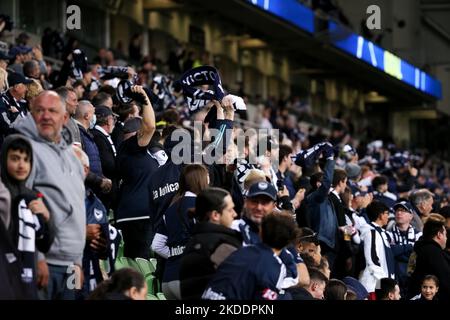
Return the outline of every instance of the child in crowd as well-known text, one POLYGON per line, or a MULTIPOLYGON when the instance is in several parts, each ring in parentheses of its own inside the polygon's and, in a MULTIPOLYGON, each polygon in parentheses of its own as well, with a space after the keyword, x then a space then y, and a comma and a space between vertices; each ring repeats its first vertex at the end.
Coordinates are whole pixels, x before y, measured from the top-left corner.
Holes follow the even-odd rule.
POLYGON ((32 150, 31 144, 21 135, 14 134, 7 137, 2 146, 0 167, 2 180, 9 191, 11 195, 11 223, 9 227, 9 234, 17 250, 22 269, 22 278, 24 293, 24 297, 32 299, 37 299, 37 279, 35 269, 37 258, 37 250, 44 253, 48 251, 53 241, 54 236, 49 223, 50 218, 50 214, 44 202, 43 195, 35 190, 32 190, 26 187, 25 183, 31 172, 33 163, 32 150))
POLYGON ((439 281, 437 277, 433 275, 428 275, 424 277, 424 278, 421 285, 421 293, 418 295, 412 298, 411 300, 424 300, 426 301, 437 300, 436 295, 439 289, 439 281))

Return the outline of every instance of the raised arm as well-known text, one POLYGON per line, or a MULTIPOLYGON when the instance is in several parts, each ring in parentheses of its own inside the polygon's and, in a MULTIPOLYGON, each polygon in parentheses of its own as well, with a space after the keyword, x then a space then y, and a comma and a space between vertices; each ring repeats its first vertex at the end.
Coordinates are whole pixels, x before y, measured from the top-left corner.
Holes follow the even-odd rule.
POLYGON ((132 92, 139 93, 145 98, 145 102, 142 106, 143 114, 142 125, 137 134, 138 145, 142 147, 146 146, 149 144, 152 137, 156 129, 155 116, 154 111, 148 96, 147 95, 142 86, 134 86, 131 88, 132 92))

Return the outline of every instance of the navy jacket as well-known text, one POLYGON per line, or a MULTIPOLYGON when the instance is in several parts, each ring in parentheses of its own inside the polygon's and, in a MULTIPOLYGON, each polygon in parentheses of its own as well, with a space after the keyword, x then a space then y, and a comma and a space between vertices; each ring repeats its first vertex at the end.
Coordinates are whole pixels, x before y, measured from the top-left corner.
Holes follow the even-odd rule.
POLYGON ((82 147, 88 156, 89 160, 90 170, 92 172, 98 176, 103 176, 102 166, 101 163, 99 151, 97 146, 94 140, 93 134, 80 125, 78 125, 80 132, 81 141, 82 147))
POLYGON ((324 177, 321 186, 316 190, 312 192, 306 197, 307 213, 309 215, 312 229, 318 233, 318 239, 332 249, 336 247, 337 230, 338 224, 334 208, 328 196, 329 191, 333 177, 335 162, 334 160, 327 160, 324 170, 324 177))
POLYGON ((227 258, 220 266, 202 295, 202 299, 213 300, 276 300, 282 298, 284 292, 281 288, 280 280, 284 279, 281 275, 283 267, 283 263, 279 257, 275 255, 271 248, 261 242, 260 244, 244 247, 236 251, 227 258))

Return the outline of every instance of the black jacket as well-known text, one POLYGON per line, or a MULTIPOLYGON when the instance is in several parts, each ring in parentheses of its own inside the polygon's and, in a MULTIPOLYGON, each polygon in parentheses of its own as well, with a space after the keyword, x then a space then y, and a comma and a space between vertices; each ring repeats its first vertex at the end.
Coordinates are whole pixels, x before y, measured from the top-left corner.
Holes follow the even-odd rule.
POLYGON ((313 297, 310 292, 308 292, 305 288, 299 287, 294 287, 287 289, 287 292, 291 294, 292 298, 292 300, 318 300, 313 297))
POLYGON ((241 234, 234 230, 221 225, 217 225, 209 222, 202 222, 195 225, 192 231, 192 236, 187 244, 181 261, 180 272, 180 287, 182 299, 200 299, 203 292, 212 276, 216 273, 216 269, 220 264, 233 250, 241 247, 242 243, 241 234))
POLYGON ((106 194, 101 193, 97 193, 98 196, 103 203, 107 209, 111 208, 115 209, 117 204, 117 195, 119 187, 119 182, 118 171, 116 165, 116 157, 109 141, 105 135, 98 130, 95 129, 91 131, 96 145, 98 149, 100 158, 103 175, 108 178, 112 181, 112 187, 110 192, 106 194))
POLYGON ((106 177, 110 179, 114 179, 117 177, 116 162, 116 158, 113 151, 112 147, 108 139, 103 133, 95 129, 90 132, 93 134, 93 137, 99 151, 103 174, 106 177))
POLYGON ((420 293, 421 282, 426 275, 435 275, 439 280, 439 290, 437 294, 439 301, 450 301, 450 263, 448 257, 448 253, 443 250, 437 242, 433 240, 423 240, 422 238, 414 244, 414 251, 416 255, 416 265, 414 271, 411 276, 409 290, 409 296, 414 296, 420 293))

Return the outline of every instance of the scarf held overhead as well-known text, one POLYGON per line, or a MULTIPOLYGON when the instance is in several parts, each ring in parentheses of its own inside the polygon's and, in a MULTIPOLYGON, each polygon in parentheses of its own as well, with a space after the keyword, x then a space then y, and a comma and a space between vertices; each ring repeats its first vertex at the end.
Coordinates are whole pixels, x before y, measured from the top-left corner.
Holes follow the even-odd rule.
MULTIPOLYGON (((216 68, 209 66, 201 66, 191 69, 183 74, 179 81, 181 85, 184 94, 187 99, 189 108, 191 112, 200 109, 212 100, 222 101, 225 96, 225 92, 223 88, 220 76, 216 68), (211 85, 213 90, 203 90, 196 87, 201 86, 202 85, 211 85)), ((243 99, 237 96, 229 95, 235 110, 247 110, 243 99)))

